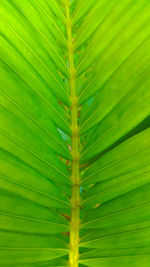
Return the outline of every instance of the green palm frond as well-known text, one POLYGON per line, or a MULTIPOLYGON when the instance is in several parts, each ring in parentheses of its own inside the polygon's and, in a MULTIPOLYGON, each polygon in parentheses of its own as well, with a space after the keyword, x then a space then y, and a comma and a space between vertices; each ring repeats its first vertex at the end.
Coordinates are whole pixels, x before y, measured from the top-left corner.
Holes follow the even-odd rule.
POLYGON ((96 267, 115 267, 119 266, 140 267, 149 267, 150 255, 150 74, 150 0, 134 0, 100 0, 0 0, 0 169, 0 266, 13 267, 47 267, 83 266, 96 267))

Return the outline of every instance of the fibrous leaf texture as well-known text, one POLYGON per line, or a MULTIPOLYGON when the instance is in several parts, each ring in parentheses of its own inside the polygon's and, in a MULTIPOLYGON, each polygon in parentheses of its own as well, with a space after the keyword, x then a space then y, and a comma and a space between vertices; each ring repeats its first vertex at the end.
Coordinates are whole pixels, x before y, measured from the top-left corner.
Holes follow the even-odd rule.
POLYGON ((150 261, 150 74, 150 0, 34 0, 0 0, 0 7, 0 267, 63 267, 67 266, 74 267, 84 266, 95 267, 150 267, 150 261))

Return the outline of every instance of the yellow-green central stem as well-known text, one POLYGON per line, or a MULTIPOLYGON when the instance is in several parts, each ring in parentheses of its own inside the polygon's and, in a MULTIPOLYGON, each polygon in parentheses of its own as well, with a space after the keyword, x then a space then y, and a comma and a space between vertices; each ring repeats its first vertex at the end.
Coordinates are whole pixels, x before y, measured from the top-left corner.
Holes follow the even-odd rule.
POLYGON ((70 81, 71 103, 71 116, 72 138, 72 144, 71 148, 72 156, 72 171, 71 178, 72 182, 71 203, 71 217, 70 244, 70 250, 69 259, 70 267, 78 267, 79 249, 79 226, 80 206, 79 208, 80 202, 80 187, 79 164, 79 147, 78 124, 78 108, 77 104, 76 83, 75 78, 74 57, 74 53, 72 36, 72 32, 70 16, 70 1, 66 0, 65 3, 66 16, 67 24, 67 29, 68 47, 69 67, 70 81))

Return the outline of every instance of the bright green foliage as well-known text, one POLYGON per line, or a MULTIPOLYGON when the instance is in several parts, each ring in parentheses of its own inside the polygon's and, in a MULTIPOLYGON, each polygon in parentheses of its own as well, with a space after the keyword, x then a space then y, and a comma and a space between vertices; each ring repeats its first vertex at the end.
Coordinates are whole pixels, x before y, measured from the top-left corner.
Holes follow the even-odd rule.
POLYGON ((150 0, 4 0, 0 0, 0 7, 0 267, 63 267, 67 266, 74 267, 82 266, 97 267, 150 267, 150 261, 150 74, 150 0))

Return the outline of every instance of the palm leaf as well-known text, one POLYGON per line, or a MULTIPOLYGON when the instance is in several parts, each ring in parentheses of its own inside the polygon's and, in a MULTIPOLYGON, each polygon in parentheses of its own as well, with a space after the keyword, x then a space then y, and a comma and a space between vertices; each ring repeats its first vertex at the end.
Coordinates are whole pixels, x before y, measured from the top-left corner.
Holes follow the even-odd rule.
POLYGON ((150 2, 146 0, 103 1, 89 0, 43 0, 1 0, 0 6, 0 171, 0 265, 8 267, 53 266, 61 267, 96 266, 138 266, 148 267, 150 259, 150 113, 150 92, 149 88, 150 54, 150 2))

